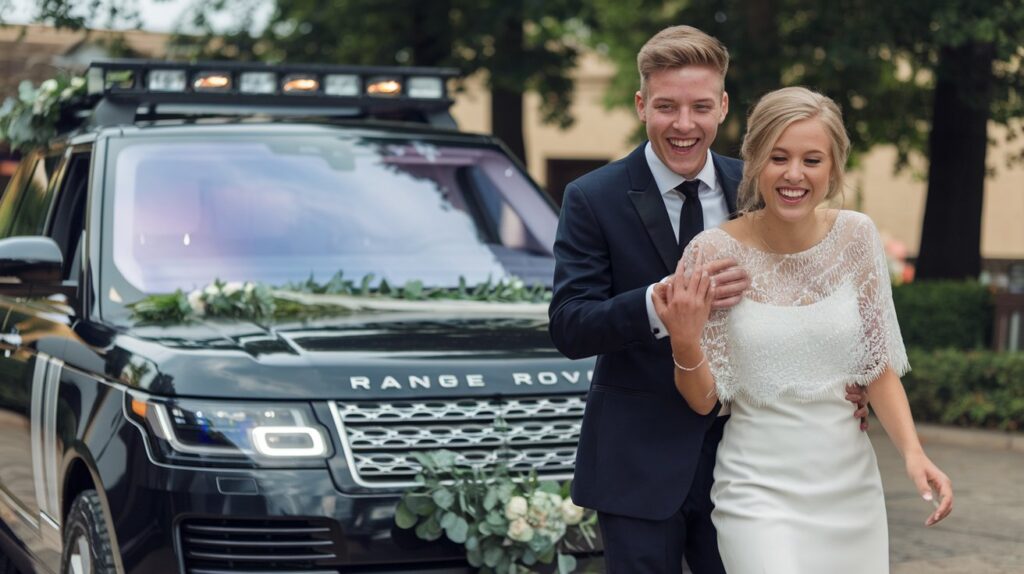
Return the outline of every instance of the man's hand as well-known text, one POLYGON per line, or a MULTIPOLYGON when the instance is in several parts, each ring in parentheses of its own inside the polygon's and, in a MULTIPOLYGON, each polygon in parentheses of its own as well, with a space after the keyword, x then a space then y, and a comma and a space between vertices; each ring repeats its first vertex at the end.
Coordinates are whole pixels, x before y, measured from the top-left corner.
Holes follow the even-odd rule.
POLYGON ((680 259, 675 273, 669 282, 656 285, 652 294, 655 311, 665 326, 673 340, 673 345, 677 341, 684 341, 698 344, 705 324, 709 316, 716 289, 714 280, 702 264, 698 263, 692 273, 687 273, 684 267, 684 262, 680 259))
POLYGON ((866 387, 851 384, 846 386, 846 399, 852 403, 857 407, 854 413, 854 418, 860 419, 860 428, 863 432, 868 430, 868 416, 869 412, 868 405, 868 392, 866 387))
MULTIPOLYGON (((713 261, 703 265, 703 269, 713 278, 716 287, 715 298, 712 303, 712 309, 729 309, 739 303, 744 293, 751 283, 749 276, 743 268, 739 267, 734 259, 726 258, 713 261)), ((673 281, 675 277, 670 277, 669 282, 673 281)))

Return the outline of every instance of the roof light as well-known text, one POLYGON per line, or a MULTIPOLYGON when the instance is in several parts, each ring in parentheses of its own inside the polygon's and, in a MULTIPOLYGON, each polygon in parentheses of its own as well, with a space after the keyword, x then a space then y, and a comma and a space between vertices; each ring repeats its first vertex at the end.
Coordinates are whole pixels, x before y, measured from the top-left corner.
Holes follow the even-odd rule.
POLYGON ((135 87, 135 71, 130 69, 107 69, 104 78, 104 88, 112 90, 130 90, 135 87))
POLYGON ((181 92, 185 90, 186 82, 185 70, 153 70, 148 73, 147 81, 148 89, 154 91, 181 92))
POLYGON ((276 75, 272 72, 242 72, 239 77, 239 91, 243 93, 260 94, 271 94, 275 92, 277 87, 276 80, 276 75))
POLYGON ((319 82, 314 76, 306 74, 290 74, 284 78, 282 89, 285 93, 312 93, 318 91, 319 87, 319 82))
POLYGON ((197 73, 193 80, 193 88, 197 91, 227 91, 231 89, 232 85, 230 74, 224 72, 210 71, 206 71, 197 73))
POLYGON ((348 74, 331 74, 324 77, 324 90, 325 94, 335 96, 358 96, 360 92, 360 85, 359 76, 348 74))
POLYGON ((444 87, 440 77, 420 76, 409 77, 407 81, 407 95, 414 98, 435 99, 441 99, 444 95, 444 87))
POLYGON ((396 78, 382 77, 375 77, 370 79, 367 85, 366 91, 368 95, 377 96, 383 96, 387 97, 400 95, 402 90, 402 84, 396 78))

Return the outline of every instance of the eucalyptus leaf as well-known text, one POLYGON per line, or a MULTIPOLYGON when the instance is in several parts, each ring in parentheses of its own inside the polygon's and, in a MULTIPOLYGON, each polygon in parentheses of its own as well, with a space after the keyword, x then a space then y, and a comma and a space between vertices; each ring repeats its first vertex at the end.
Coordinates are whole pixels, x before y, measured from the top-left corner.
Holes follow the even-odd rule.
POLYGON ((431 497, 423 494, 413 494, 405 496, 404 500, 409 509, 416 514, 420 516, 429 516, 435 511, 436 506, 431 497))
POLYGON ((570 554, 563 554, 559 553, 557 562, 559 574, 569 574, 573 572, 577 565, 577 561, 575 557, 570 554))
POLYGON ((408 508, 404 501, 400 501, 396 509, 395 518, 396 525, 400 528, 405 529, 413 528, 418 520, 417 515, 408 508))
POLYGON ((440 520, 440 524, 442 528, 447 529, 455 522, 458 517, 454 512, 445 512, 440 520))
POLYGON ((483 502, 484 508, 489 511, 493 509, 498 504, 499 500, 498 492, 497 488, 492 487, 488 489, 483 502))
POLYGON ((469 524, 465 519, 458 517, 453 524, 445 529, 449 539, 456 543, 462 544, 466 542, 467 540, 469 529, 469 524))
POLYGON ((418 537, 427 541, 433 541, 438 539, 442 534, 442 529, 437 520, 433 517, 432 517, 417 526, 415 532, 418 537))
POLYGON ((487 549, 484 553, 484 564, 492 568, 496 567, 499 562, 505 553, 504 549, 499 546, 495 546, 487 549))
POLYGON ((439 507, 445 509, 450 509, 455 500, 455 496, 449 489, 442 487, 432 492, 432 497, 435 504, 439 507))

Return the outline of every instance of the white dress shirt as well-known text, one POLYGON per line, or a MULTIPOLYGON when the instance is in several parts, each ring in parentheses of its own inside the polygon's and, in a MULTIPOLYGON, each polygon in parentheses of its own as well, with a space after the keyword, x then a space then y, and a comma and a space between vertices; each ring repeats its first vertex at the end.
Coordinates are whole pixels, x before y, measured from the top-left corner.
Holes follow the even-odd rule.
MULTIPOLYGON (((729 210, 724 191, 718 180, 710 152, 709 150, 704 166, 696 178, 700 182, 698 192, 702 209, 705 229, 717 227, 728 220, 729 210)), ((649 141, 645 147, 645 157, 664 202, 675 235, 678 239, 681 210, 686 198, 674 189, 685 181, 685 177, 672 171, 657 156, 649 141)), ((652 297, 654 284, 647 288, 646 299, 647 312, 652 332, 658 339, 668 336, 667 330, 655 311, 652 297)))

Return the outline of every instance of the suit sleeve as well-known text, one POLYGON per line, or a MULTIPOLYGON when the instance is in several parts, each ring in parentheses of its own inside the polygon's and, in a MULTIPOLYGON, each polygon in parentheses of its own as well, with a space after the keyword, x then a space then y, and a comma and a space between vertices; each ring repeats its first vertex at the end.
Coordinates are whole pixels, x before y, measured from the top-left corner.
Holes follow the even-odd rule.
POLYGON ((555 346, 567 357, 574 359, 619 351, 632 344, 653 343, 654 339, 647 314, 645 297, 647 286, 613 295, 612 272, 609 247, 606 238, 586 196, 576 184, 570 184, 565 191, 554 248, 556 262, 553 297, 549 309, 549 330, 555 346))

